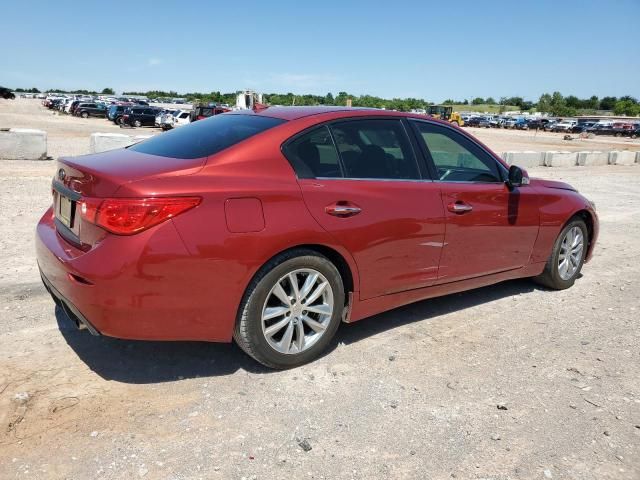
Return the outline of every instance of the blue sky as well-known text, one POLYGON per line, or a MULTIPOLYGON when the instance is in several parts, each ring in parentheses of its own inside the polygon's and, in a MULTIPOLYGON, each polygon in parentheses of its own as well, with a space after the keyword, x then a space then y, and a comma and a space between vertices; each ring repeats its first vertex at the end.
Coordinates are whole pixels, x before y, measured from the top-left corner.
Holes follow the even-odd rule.
POLYGON ((118 90, 233 91, 246 88, 267 92, 327 94, 342 91, 386 97, 418 97, 437 102, 449 98, 520 96, 536 101, 540 94, 556 90, 581 97, 629 94, 640 98, 640 51, 638 47, 640 0, 526 1, 315 1, 223 2, 207 1, 35 1, 3 2, 0 24, 0 86, 17 87, 101 89, 108 86, 118 90))

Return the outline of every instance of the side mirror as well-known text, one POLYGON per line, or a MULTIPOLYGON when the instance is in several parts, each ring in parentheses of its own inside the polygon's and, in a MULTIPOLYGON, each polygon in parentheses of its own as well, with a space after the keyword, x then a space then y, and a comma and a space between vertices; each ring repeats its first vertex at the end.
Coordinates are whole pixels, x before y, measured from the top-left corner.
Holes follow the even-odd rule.
POLYGON ((522 169, 516 165, 512 165, 509 169, 507 184, 507 186, 511 189, 525 185, 529 185, 529 178, 526 172, 522 169))

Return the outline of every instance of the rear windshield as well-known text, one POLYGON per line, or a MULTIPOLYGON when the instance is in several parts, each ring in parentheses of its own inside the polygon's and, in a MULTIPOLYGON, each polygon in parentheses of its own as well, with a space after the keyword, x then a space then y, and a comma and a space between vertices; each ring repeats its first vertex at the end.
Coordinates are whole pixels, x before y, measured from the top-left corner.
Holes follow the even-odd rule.
POLYGON ((255 135, 284 122, 284 120, 261 116, 237 114, 220 114, 161 134, 141 143, 129 147, 130 150, 148 154, 166 157, 186 159, 200 158, 212 155, 255 135))

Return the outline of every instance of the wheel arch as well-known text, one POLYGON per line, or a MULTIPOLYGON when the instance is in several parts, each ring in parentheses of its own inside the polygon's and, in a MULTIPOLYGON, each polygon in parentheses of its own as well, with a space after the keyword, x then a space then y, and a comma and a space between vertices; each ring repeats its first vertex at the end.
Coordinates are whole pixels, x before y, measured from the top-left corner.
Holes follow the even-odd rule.
POLYGON ((587 227, 588 235, 588 243, 587 252, 585 257, 585 261, 588 261, 591 257, 597 233, 596 226, 596 220, 593 215, 593 213, 586 209, 581 209, 574 213, 565 223, 563 227, 576 218, 582 219, 585 223, 587 227))
POLYGON ((352 267, 347 260, 344 255, 337 250, 331 247, 321 244, 310 243, 306 244, 298 244, 277 252, 264 262, 252 277, 250 283, 259 273, 265 265, 269 264, 275 257, 296 250, 309 250, 314 251, 330 260, 338 270, 341 276, 345 290, 345 298, 348 298, 349 293, 353 293, 358 280, 357 273, 352 271, 352 267))

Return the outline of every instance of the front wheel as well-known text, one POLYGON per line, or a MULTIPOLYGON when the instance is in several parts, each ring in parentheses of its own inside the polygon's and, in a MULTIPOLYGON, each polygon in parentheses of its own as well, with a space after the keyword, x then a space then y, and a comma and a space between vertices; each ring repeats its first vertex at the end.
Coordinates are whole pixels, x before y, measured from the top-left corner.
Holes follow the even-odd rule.
POLYGON ((317 358, 327 346, 338 328, 344 306, 344 288, 340 274, 335 266, 325 257, 311 250, 295 250, 277 256, 263 267, 249 285, 241 303, 234 333, 234 340, 246 353, 267 367, 281 369, 299 366, 317 358))
POLYGON ((540 276, 534 278, 535 281, 549 288, 559 290, 565 289, 571 287, 574 283, 580 272, 583 265, 588 245, 588 231, 585 222, 579 218, 573 218, 563 229, 557 238, 550 256, 543 272, 540 276))

